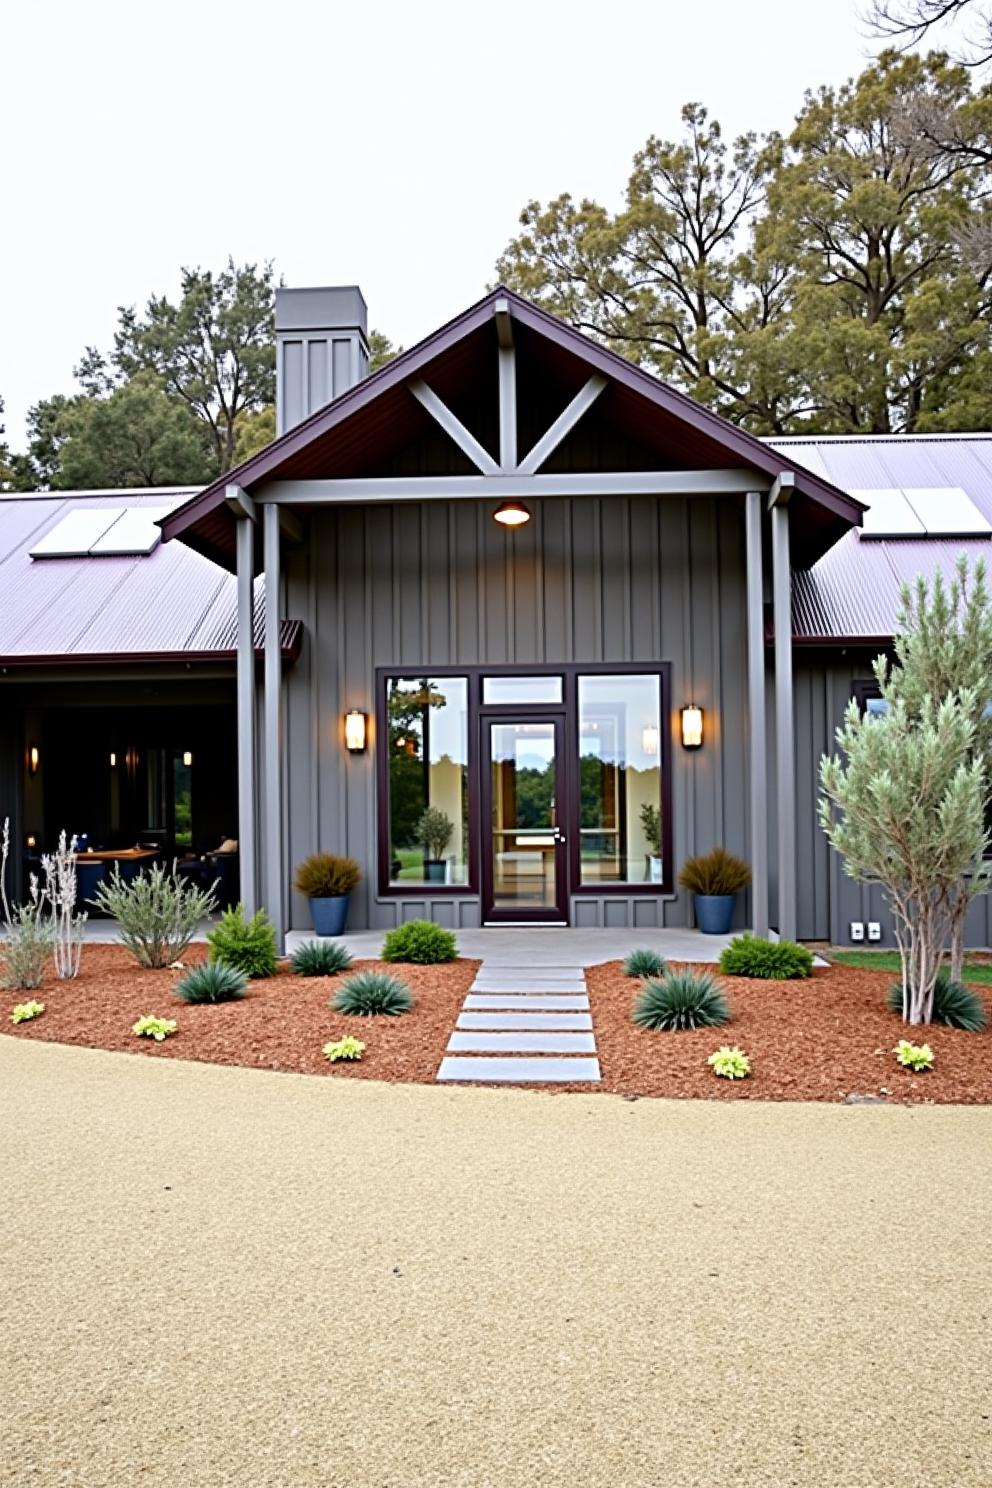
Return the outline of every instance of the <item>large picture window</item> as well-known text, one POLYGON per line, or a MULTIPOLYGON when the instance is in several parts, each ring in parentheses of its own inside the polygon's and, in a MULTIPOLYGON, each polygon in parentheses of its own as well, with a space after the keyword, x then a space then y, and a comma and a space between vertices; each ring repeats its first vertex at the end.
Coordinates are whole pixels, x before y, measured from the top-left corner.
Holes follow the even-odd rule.
POLYGON ((664 881, 662 850, 661 694, 658 674, 581 674, 578 679, 578 696, 580 883, 584 887, 664 881))
POLYGON ((465 887, 469 880, 468 790, 468 681, 464 676, 426 677, 389 677, 386 681, 386 746, 387 754, 389 886, 395 888, 427 884, 465 887))

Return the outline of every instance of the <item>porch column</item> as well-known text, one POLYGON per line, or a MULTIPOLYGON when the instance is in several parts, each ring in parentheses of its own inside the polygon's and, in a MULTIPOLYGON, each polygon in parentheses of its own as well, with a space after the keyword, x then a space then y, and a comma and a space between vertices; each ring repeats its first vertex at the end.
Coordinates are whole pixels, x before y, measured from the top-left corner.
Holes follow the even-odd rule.
POLYGON ((266 898, 265 908, 276 931, 278 952, 282 954, 285 942, 282 845, 281 740, 281 657, 280 628, 281 614, 280 527, 279 508, 273 504, 263 505, 265 598, 264 667, 265 680, 264 701, 264 761, 266 830, 264 879, 266 898))
POLYGON ((236 535, 237 577, 237 757, 238 779, 238 828, 241 896, 250 917, 258 907, 257 868, 258 841, 255 802, 255 672, 253 622, 254 521, 243 515, 237 522, 236 535))
POLYGON ((769 926, 766 717, 765 712, 765 665, 762 537, 762 492, 753 492, 746 495, 746 549, 750 818, 752 885, 752 929, 756 936, 767 939, 769 926))
POLYGON ((776 479, 770 497, 772 537, 775 685, 778 881, 778 931, 782 938, 794 939, 797 932, 795 763, 792 657, 789 507, 793 476, 776 479))

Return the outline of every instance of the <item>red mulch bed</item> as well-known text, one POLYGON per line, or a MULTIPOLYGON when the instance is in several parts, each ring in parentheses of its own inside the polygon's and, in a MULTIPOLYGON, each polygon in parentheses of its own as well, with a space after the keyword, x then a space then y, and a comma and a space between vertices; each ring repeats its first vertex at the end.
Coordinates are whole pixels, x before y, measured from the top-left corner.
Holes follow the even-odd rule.
MULTIPOLYGON (((405 980, 417 1003, 412 1013, 394 1017, 347 1017, 330 1011, 329 1000, 345 977, 302 978, 283 968, 274 978, 250 983, 243 999, 214 1005, 187 1005, 171 992, 182 971, 140 969, 126 950, 116 945, 85 945, 78 980, 60 982, 50 974, 37 992, 1 992, 2 1030, 14 1036, 146 1055, 305 1073, 395 1081, 432 1082, 479 962, 464 960, 438 966, 390 965, 376 961, 355 961, 353 969, 385 969, 405 980), (133 1035, 132 1024, 146 1013, 177 1020, 177 1032, 160 1043, 133 1035), (361 1060, 329 1063, 322 1053, 323 1045, 351 1034, 363 1040, 367 1047, 361 1060), (11 1006, 33 999, 45 1003, 46 1011, 35 1020, 17 1025, 8 1023, 11 1006)), ((205 946, 191 946, 182 958, 186 968, 205 958, 205 946)))
MULTIPOLYGON (((850 1096, 871 1096, 896 1103, 992 1103, 992 1029, 976 1035, 938 1026, 910 1031, 884 1005, 892 974, 837 965, 816 971, 810 980, 780 982, 723 977, 733 1020, 720 1029, 661 1034, 637 1028, 629 1016, 641 983, 623 976, 619 961, 589 968, 587 975, 603 1084, 547 1087, 543 1089, 691 1098, 844 1101, 850 1096), (723 1043, 742 1046, 752 1060, 752 1077, 733 1082, 716 1078, 705 1061, 723 1043), (897 1066, 892 1047, 903 1036, 932 1045, 936 1057, 933 1071, 917 1076, 897 1066)), ((432 1083, 479 962, 466 960, 430 967, 358 961, 354 967, 386 969, 406 980, 417 1002, 412 1013, 394 1018, 357 1019, 332 1013, 328 1002, 342 978, 301 978, 284 969, 270 980, 252 983, 241 1001, 207 1006, 182 1004, 171 991, 181 971, 142 971, 121 946, 86 945, 79 979, 60 983, 50 974, 39 991, 1 993, 2 1030, 11 1036, 173 1058, 351 1078, 432 1083), (133 1036, 130 1026, 144 1013, 177 1019, 178 1032, 161 1043, 133 1036), (367 1045, 362 1061, 328 1063, 321 1046, 348 1033, 361 1038, 367 1045), (10 1025, 9 1007, 34 998, 47 1004, 45 1013, 33 1022, 10 1025)), ((202 959, 206 947, 194 946, 183 956, 187 967, 202 959)))
MULTIPOLYGON (((630 1019, 640 983, 623 975, 620 961, 588 968, 587 979, 605 1089, 628 1095, 729 1099, 845 1101, 849 1095, 867 1095, 894 1102, 931 1103, 992 1103, 992 1029, 976 1034, 939 1026, 910 1029, 884 1006, 894 974, 837 965, 816 970, 808 980, 762 981, 732 977, 721 978, 733 1016, 723 1028, 659 1033, 637 1028, 630 1019), (741 1047, 751 1059, 752 1076, 738 1082, 717 1078, 705 1061, 722 1044, 741 1047), (916 1075, 897 1065, 892 1049, 903 1036, 915 1043, 929 1043, 935 1054, 934 1070, 916 1075)), ((986 989, 976 988, 990 1009, 986 989)))

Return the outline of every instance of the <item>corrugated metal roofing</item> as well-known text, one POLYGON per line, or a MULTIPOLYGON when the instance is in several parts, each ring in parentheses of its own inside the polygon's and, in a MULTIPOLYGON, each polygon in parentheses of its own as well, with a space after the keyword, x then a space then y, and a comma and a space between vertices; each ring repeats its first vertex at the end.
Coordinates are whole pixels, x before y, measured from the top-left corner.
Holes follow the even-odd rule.
MULTIPOLYGON (((896 630, 900 585, 919 574, 952 576, 957 556, 966 552, 973 563, 980 556, 992 565, 992 541, 987 537, 878 539, 851 530, 808 570, 793 574, 793 631, 797 639, 809 641, 880 641, 891 637, 896 630)), ((795 458, 808 468, 821 469, 829 480, 847 491, 860 491, 865 501, 870 489, 960 487, 984 517, 992 523, 992 434, 796 437, 769 441, 783 455, 795 450, 795 458)))
MULTIPOLYGON (((193 487, 132 491, 74 492, 0 496, 0 664, 142 659, 210 659, 233 655, 236 635, 236 579, 208 559, 181 543, 158 544, 149 555, 31 559, 31 548, 72 511, 119 508, 145 508, 157 515, 179 506, 196 493, 193 487)), ((255 644, 261 646, 264 626, 264 593, 261 579, 255 585, 255 644)), ((283 651, 294 652, 301 636, 299 621, 283 621, 283 651)))

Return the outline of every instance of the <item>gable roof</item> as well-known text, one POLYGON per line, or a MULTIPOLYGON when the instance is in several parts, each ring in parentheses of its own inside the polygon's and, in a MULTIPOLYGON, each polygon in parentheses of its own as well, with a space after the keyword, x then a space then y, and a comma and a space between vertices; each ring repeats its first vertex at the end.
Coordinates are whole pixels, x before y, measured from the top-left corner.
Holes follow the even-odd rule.
POLYGON ((786 468, 796 473, 794 549, 798 562, 811 562, 861 519, 862 505, 825 477, 791 460, 786 464, 774 446, 750 434, 501 285, 444 326, 284 434, 166 517, 161 526, 166 540, 177 538, 231 568, 234 561, 234 518, 226 506, 226 485, 236 483, 249 493, 268 481, 363 473, 381 452, 413 440, 429 418, 408 389, 410 378, 429 374, 431 385, 443 399, 448 388, 456 389, 489 353, 495 337, 494 309, 497 300, 508 301, 515 327, 524 327, 530 352, 540 356, 549 373, 567 387, 596 371, 608 379, 608 412, 624 432, 662 451, 657 469, 750 467, 772 480, 786 468))

